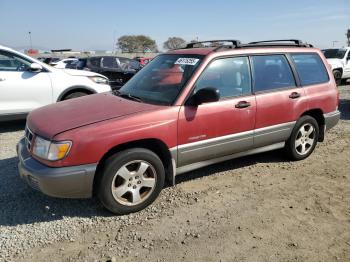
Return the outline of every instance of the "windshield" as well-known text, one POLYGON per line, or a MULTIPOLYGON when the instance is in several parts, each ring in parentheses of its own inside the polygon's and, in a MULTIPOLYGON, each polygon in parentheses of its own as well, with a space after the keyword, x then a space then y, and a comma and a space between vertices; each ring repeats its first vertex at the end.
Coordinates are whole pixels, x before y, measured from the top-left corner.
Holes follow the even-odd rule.
POLYGON ((345 55, 346 51, 345 49, 324 49, 326 50, 322 50, 326 58, 332 58, 343 59, 345 55))
POLYGON ((120 89, 120 93, 132 96, 137 97, 144 102, 160 105, 172 105, 188 80, 202 61, 203 56, 197 55, 176 55, 166 54, 164 55, 159 55, 154 59, 145 67, 133 77, 120 89))

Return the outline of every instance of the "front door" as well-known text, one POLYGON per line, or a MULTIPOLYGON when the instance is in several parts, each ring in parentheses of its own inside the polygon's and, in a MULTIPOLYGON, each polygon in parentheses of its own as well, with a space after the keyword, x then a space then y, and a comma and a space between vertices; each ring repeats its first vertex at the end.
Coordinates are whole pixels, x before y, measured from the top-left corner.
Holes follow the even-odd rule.
POLYGON ((27 113, 33 109, 52 103, 52 91, 51 80, 48 72, 31 72, 29 68, 32 61, 7 51, 0 51, 0 115, 27 113))
POLYGON ((220 100, 216 102, 202 104, 197 107, 183 105, 179 113, 178 130, 178 167, 223 156, 228 155, 249 149, 253 147, 253 132, 255 121, 256 104, 255 98, 251 93, 251 80, 249 66, 249 59, 246 57, 235 57, 233 58, 223 58, 212 61, 200 76, 195 85, 193 93, 203 88, 211 87, 218 88, 220 95, 220 100))

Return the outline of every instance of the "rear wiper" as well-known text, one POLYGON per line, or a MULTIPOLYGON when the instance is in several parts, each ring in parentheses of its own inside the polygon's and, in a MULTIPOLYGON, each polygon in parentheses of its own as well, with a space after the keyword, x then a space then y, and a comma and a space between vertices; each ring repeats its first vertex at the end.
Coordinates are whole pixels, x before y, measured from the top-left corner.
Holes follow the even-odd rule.
POLYGON ((139 102, 143 102, 141 98, 137 96, 131 95, 129 92, 128 94, 120 92, 119 90, 114 90, 113 93, 118 96, 128 99, 139 102))

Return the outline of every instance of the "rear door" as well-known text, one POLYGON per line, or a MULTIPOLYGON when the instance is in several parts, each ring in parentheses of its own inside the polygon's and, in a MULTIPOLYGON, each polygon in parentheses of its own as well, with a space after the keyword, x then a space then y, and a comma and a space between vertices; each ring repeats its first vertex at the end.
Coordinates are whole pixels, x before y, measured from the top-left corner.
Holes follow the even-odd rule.
POLYGON ((178 167, 188 165, 194 163, 228 155, 249 149, 253 147, 253 132, 255 121, 255 115, 256 107, 255 98, 251 93, 251 81, 249 65, 249 59, 246 57, 235 57, 231 58, 223 58, 212 61, 202 73, 196 83, 194 89, 194 93, 202 88, 213 87, 218 89, 220 93, 220 100, 216 102, 202 104, 198 106, 182 106, 179 113, 178 132, 178 167))
POLYGON ((52 91, 51 80, 48 72, 45 71, 41 72, 32 72, 28 70, 32 61, 28 60, 28 59, 8 51, 0 50, 0 115, 13 114, 18 114, 27 113, 32 110, 39 107, 52 103, 52 91))
POLYGON ((269 145, 287 140, 290 135, 296 121, 299 116, 308 109, 308 100, 304 89, 297 85, 292 68, 287 58, 284 54, 272 54, 270 55, 261 55, 251 56, 252 72, 254 81, 253 89, 256 96, 257 111, 256 116, 254 140, 254 146, 259 147, 269 145))

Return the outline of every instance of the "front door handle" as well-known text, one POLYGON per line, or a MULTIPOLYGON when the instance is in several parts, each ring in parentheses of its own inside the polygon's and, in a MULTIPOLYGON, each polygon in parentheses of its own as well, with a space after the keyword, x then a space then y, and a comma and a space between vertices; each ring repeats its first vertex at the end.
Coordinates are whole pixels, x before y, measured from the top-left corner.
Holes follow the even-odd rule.
POLYGON ((289 98, 294 99, 298 98, 302 95, 300 93, 296 92, 292 92, 289 96, 289 98))
POLYGON ((246 108, 252 105, 250 104, 252 103, 245 101, 242 101, 238 102, 235 106, 235 108, 246 108))

